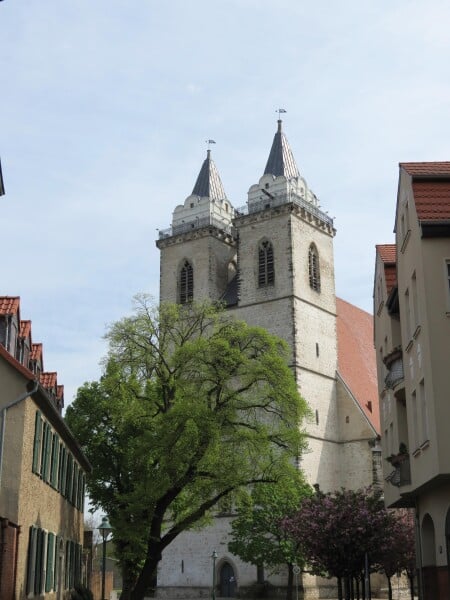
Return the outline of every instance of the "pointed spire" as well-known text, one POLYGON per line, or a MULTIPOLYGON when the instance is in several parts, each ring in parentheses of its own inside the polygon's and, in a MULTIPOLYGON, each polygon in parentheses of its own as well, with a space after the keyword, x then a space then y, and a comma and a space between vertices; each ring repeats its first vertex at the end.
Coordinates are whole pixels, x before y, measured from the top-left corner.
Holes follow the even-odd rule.
POLYGON ((276 176, 284 175, 286 178, 299 177, 299 171, 287 139, 282 130, 282 120, 278 118, 278 129, 274 137, 270 153, 264 172, 264 174, 270 174, 276 176))
POLYGON ((207 149, 207 157, 204 161, 192 192, 192 195, 196 195, 202 197, 208 197, 212 200, 218 200, 225 199, 226 195, 216 166, 214 162, 211 158, 211 150, 207 149))

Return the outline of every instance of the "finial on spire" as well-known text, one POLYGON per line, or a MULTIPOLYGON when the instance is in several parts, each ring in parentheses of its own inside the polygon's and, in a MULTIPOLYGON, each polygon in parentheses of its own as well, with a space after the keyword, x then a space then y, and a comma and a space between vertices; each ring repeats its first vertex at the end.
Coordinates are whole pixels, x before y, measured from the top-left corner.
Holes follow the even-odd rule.
POLYGON ((279 117, 277 122, 278 124, 278 132, 281 132, 282 130, 282 125, 281 114, 288 112, 285 109, 281 108, 280 108, 275 111, 278 113, 279 117))
POLYGON ((211 148, 210 150, 210 145, 212 144, 216 144, 216 142, 214 140, 210 139, 206 140, 205 139, 205 143, 208 145, 207 152, 207 158, 210 158, 211 148))

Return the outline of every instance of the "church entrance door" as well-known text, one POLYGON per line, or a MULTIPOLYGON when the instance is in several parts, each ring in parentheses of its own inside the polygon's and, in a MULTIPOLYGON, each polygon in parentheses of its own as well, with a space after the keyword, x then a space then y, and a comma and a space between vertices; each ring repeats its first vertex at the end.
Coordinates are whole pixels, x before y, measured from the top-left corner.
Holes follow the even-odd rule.
POLYGON ((220 596, 226 598, 230 598, 235 596, 236 586, 236 581, 233 568, 227 561, 222 566, 220 572, 220 596))

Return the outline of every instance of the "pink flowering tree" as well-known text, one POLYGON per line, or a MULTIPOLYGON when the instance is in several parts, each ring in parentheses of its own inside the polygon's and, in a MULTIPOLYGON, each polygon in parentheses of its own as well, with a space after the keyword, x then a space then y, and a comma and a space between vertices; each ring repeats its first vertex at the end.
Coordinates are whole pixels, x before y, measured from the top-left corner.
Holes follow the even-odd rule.
POLYGON ((295 515, 284 519, 282 526, 298 543, 312 573, 337 578, 339 599, 343 600, 343 583, 351 582, 346 586, 346 597, 350 598, 353 594, 352 589, 353 581, 364 581, 363 577, 366 555, 372 564, 380 564, 380 554, 384 541, 384 533, 392 523, 392 518, 384 506, 380 493, 372 490, 343 490, 330 494, 324 494, 320 490, 313 496, 304 500, 299 510, 295 515))

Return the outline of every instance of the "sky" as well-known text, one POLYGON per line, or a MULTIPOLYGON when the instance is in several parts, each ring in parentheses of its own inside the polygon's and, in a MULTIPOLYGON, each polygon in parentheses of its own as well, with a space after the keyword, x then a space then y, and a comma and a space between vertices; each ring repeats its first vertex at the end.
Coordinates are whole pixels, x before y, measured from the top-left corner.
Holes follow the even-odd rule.
POLYGON ((32 320, 33 342, 44 342, 44 369, 58 372, 58 383, 64 384, 66 405, 72 400, 78 386, 101 375, 100 361, 107 349, 103 336, 109 324, 131 312, 133 295, 142 291, 158 297, 159 257, 155 242, 159 230, 170 226, 172 210, 190 194, 206 153, 206 139, 215 139, 212 153, 228 197, 236 208, 245 204, 247 191, 262 175, 276 128, 276 109, 285 108, 283 126, 300 171, 321 202, 321 208, 335 218, 335 266, 337 295, 371 312, 375 243, 392 243, 399 161, 450 160, 450 46, 448 1, 384 0, 326 0, 165 0, 75 0, 5 0, 0 3, 0 151, 6 195, 0 198, 3 249, 0 295, 21 295, 21 318, 32 320))

